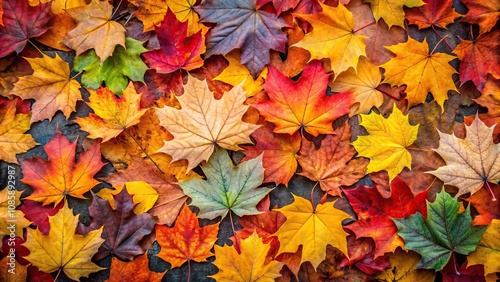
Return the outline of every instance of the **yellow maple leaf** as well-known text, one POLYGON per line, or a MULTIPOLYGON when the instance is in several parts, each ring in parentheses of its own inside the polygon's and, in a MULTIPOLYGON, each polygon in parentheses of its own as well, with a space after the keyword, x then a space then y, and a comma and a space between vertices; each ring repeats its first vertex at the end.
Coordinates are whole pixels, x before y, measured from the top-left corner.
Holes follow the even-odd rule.
POLYGON ((89 274, 100 270, 105 269, 91 262, 92 256, 97 252, 99 247, 105 240, 100 237, 104 227, 91 231, 85 235, 74 234, 78 221, 78 216, 74 216, 66 201, 64 207, 53 216, 49 217, 50 231, 48 235, 44 235, 37 229, 32 229, 28 228, 27 238, 24 246, 30 250, 30 254, 25 258, 29 261, 41 271, 47 273, 51 273, 57 270, 62 271, 70 278, 74 280, 79 280, 82 276, 87 278, 89 274))
POLYGON ((281 276, 280 271, 284 264, 274 260, 266 263, 266 257, 270 248, 270 244, 264 244, 261 238, 255 232, 247 238, 240 241, 240 252, 237 251, 234 246, 230 246, 226 245, 222 247, 217 245, 214 245, 216 259, 213 263, 219 268, 219 272, 210 277, 218 281, 224 281, 228 282, 237 281, 253 282, 260 281, 264 282, 271 281, 281 276))
POLYGON ((264 80, 267 76, 267 67, 262 71, 257 79, 254 79, 246 67, 240 63, 240 55, 237 51, 233 51, 224 57, 229 61, 229 66, 223 70, 220 74, 212 79, 215 80, 222 81, 234 86, 243 83, 243 88, 246 92, 246 97, 251 97, 263 89, 262 85, 264 80))
POLYGON ((497 262, 500 262, 500 246, 498 238, 500 233, 500 219, 493 219, 491 223, 488 227, 486 231, 483 235, 475 251, 469 255, 467 259, 468 263, 468 266, 473 265, 484 265, 484 274, 487 275, 491 273, 500 272, 500 264, 497 262))
POLYGON ((329 58, 331 66, 335 77, 344 71, 351 67, 356 68, 360 56, 366 56, 366 46, 364 42, 365 36, 354 33, 354 20, 351 12, 344 6, 340 2, 337 7, 332 7, 319 3, 324 11, 309 15, 297 15, 313 25, 313 31, 306 34, 302 40, 291 46, 300 47, 307 50, 312 54, 310 60, 317 59, 329 58))
POLYGON ((326 257, 326 246, 330 245, 338 249, 348 256, 346 235, 349 235, 342 229, 342 221, 351 217, 345 212, 334 207, 335 202, 328 202, 324 204, 318 204, 314 209, 311 202, 301 197, 293 195, 295 202, 276 210, 283 214, 287 219, 283 225, 273 234, 279 238, 280 246, 277 255, 284 253, 295 253, 301 244, 303 246, 302 251, 301 263, 307 261, 311 262, 315 270, 326 257))
POLYGON ((68 119, 70 115, 75 110, 77 101, 82 100, 80 90, 80 83, 70 77, 70 71, 69 64, 60 58, 57 52, 54 59, 44 54, 42 58, 26 58, 34 71, 32 75, 21 77, 19 81, 15 84, 10 94, 19 96, 23 99, 35 99, 36 101, 33 105, 31 111, 32 112, 31 123, 45 119, 51 119, 59 109, 68 119))
POLYGON ((72 18, 76 20, 78 24, 76 28, 69 32, 63 39, 63 43, 75 50, 78 55, 89 49, 94 49, 102 64, 108 57, 112 55, 116 45, 122 45, 125 49, 125 30, 123 26, 117 22, 111 20, 113 13, 113 6, 106 1, 92 0, 89 5, 77 7, 65 10, 72 18))
POLYGON ((404 115, 394 104, 392 114, 386 119, 381 115, 373 113, 368 115, 361 114, 362 122, 359 124, 366 129, 369 135, 365 136, 359 136, 352 144, 360 156, 369 158, 370 162, 367 168, 367 173, 386 170, 389 176, 389 181, 391 181, 407 166, 410 170, 412 160, 411 155, 407 149, 416 139, 418 131, 419 125, 412 126, 409 122, 408 116, 404 115))
MULTIPOLYGON (((20 203, 20 197, 21 193, 15 190, 9 189, 3 189, 0 193, 0 238, 2 238, 6 235, 13 233, 18 237, 23 238, 23 229, 29 226, 32 223, 24 217, 24 213, 20 210, 15 209, 20 203), (14 226, 14 230, 7 227, 11 227, 14 226)), ((0 248, 2 244, 0 241, 0 248)))
POLYGON ((455 197, 468 193, 474 194, 476 192, 489 182, 496 183, 500 180, 500 145, 494 143, 492 135, 494 127, 488 127, 477 116, 470 126, 465 126, 467 135, 464 139, 460 139, 452 134, 447 134, 439 132, 440 139, 438 148, 434 150, 446 161, 446 166, 441 166, 436 170, 429 172, 444 181, 444 185, 451 185, 460 188, 455 197))
POLYGON ((89 133, 88 137, 93 139, 102 138, 103 143, 117 136, 129 127, 139 123, 141 117, 148 109, 140 109, 140 104, 141 94, 137 94, 131 81, 125 90, 124 88, 122 96, 118 97, 107 88, 102 87, 96 91, 88 89, 90 93, 88 106, 94 110, 94 113, 90 113, 88 117, 78 118, 74 121, 80 125, 81 129, 89 133))
POLYGON ((152 186, 147 183, 143 181, 133 181, 124 183, 123 185, 114 185, 115 190, 107 189, 101 189, 96 195, 105 200, 107 200, 112 208, 115 209, 115 205, 114 196, 119 194, 123 188, 126 188, 128 193, 132 196, 132 199, 135 206, 133 210, 135 214, 139 214, 144 213, 151 209, 159 198, 159 194, 152 186))
POLYGON ((0 105, 0 159, 10 163, 18 163, 16 155, 20 153, 24 153, 38 144, 32 137, 30 134, 26 134, 24 133, 30 129, 30 114, 16 114, 16 100, 9 101, 2 105, 0 105))
POLYGON ((238 144, 251 143, 250 134, 260 126, 243 122, 242 118, 249 106, 243 104, 246 98, 241 84, 226 92, 220 100, 216 100, 213 94, 209 89, 206 81, 201 81, 189 75, 188 82, 184 87, 184 95, 177 97, 182 108, 179 110, 175 108, 166 106, 155 110, 161 125, 165 128, 174 136, 173 140, 166 141, 163 147, 159 151, 170 155, 173 161, 184 159, 188 160, 188 172, 204 160, 208 160, 217 145, 230 150, 240 150, 238 144))
POLYGON ((196 4, 196 0, 167 0, 167 5, 170 10, 175 14, 177 19, 182 22, 188 21, 188 31, 187 36, 197 33, 201 28, 204 35, 209 29, 201 23, 198 15, 195 11, 193 6, 196 4))
POLYGON ((408 42, 386 47, 386 48, 397 55, 389 61, 380 66, 385 70, 383 83, 388 83, 394 86, 407 85, 406 91, 409 107, 425 102, 428 93, 431 92, 434 98, 444 111, 444 101, 447 100, 447 94, 448 90, 458 91, 453 80, 452 75, 457 71, 448 63, 456 57, 443 53, 429 53, 429 48, 425 38, 423 42, 420 42, 408 36, 408 42))
POLYGON ((435 281, 436 274, 433 270, 425 269, 418 269, 416 268, 420 260, 420 256, 416 253, 412 251, 407 252, 400 249, 395 252, 396 253, 389 254, 389 262, 391 267, 380 273, 376 277, 377 281, 396 282, 414 282, 418 281, 422 282, 429 281, 435 281))
POLYGON ((349 116, 361 113, 368 113, 372 107, 379 107, 383 102, 383 93, 376 89, 382 79, 382 77, 379 66, 375 66, 366 58, 362 57, 359 61, 356 69, 350 68, 346 71, 342 73, 332 82, 329 85, 334 92, 345 92, 349 91, 353 92, 354 99, 355 103, 351 106, 349 116))
POLYGON ((403 9, 403 5, 409 8, 418 7, 427 4, 421 0, 365 0, 365 2, 369 2, 375 18, 377 21, 382 17, 390 29, 394 25, 399 26, 404 28, 405 13, 403 9))

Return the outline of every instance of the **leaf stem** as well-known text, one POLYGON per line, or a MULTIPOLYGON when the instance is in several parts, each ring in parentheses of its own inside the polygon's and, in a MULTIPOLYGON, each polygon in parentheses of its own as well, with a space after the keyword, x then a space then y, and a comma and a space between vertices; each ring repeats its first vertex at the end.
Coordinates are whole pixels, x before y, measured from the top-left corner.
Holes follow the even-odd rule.
POLYGON ((314 190, 317 186, 319 183, 319 181, 317 182, 316 183, 311 190, 310 195, 312 205, 313 209, 314 210, 315 210, 314 195, 313 196, 314 190))
POLYGON ((461 275, 462 274, 458 271, 457 267, 457 263, 455 253, 452 253, 453 261, 454 269, 457 275, 461 275))
POLYGON ((449 35, 446 35, 440 39, 441 40, 437 42, 433 49, 430 53, 429 56, 431 56, 435 51, 440 43, 445 40, 448 36, 449 35))
POLYGON ((490 186, 488 181, 485 181, 485 183, 488 189, 492 196, 492 201, 497 201, 496 197, 495 196, 493 191, 492 190, 491 186, 490 186))
POLYGON ((235 240, 235 248, 239 255, 241 253, 240 244, 240 242, 235 230, 232 214, 232 212, 230 209, 229 214, 231 226, 235 240))
POLYGON ((76 78, 78 76, 83 73, 83 70, 82 70, 70 78, 71 80, 76 78))
POLYGON ((43 55, 45 54, 33 43, 30 39, 26 40, 36 49, 43 55))
POLYGON ((118 10, 122 2, 122 0, 120 0, 120 1, 116 7, 115 11, 113 11, 112 16, 111 14, 110 20, 113 19, 113 18, 118 10))
POLYGON ((361 27, 355 30, 353 30, 353 33, 355 33, 363 29, 376 23, 376 21, 373 21, 369 23, 364 25, 364 26, 361 27))
POLYGON ((405 149, 419 151, 430 152, 434 152, 433 150, 420 148, 414 147, 408 147, 405 149))
POLYGON ((131 137, 140 148, 143 152, 162 174, 165 174, 158 165, 151 157, 141 145, 137 139, 127 130, 127 128, 122 129, 131 137))
POLYGON ((190 282, 191 266, 190 261, 190 259, 187 261, 188 265, 188 273, 187 282, 190 282))
MULTIPOLYGON (((434 25, 432 25, 432 28, 434 32, 438 37, 442 39, 443 38, 440 34, 436 29, 434 25)), ((447 45, 451 52, 453 49, 449 43, 448 44, 447 40, 444 40, 445 44, 447 45)))
POLYGON ((55 279, 54 277, 54 282, 56 282, 62 270, 62 268, 60 267, 57 274, 56 275, 55 279))

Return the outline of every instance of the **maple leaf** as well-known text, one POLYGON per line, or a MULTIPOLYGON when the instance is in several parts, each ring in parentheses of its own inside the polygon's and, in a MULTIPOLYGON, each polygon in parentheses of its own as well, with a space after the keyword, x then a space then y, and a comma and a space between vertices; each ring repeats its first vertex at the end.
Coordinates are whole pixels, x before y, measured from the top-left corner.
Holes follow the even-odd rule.
POLYGON ((467 266, 474 265, 484 265, 484 274, 487 275, 491 273, 500 272, 500 265, 497 263, 500 258, 500 246, 498 243, 498 235, 500 231, 500 220, 496 219, 493 219, 483 235, 475 251, 469 255, 467 259, 468 261, 467 266))
POLYGON ((155 29, 155 26, 160 24, 163 20, 168 8, 165 4, 166 1, 148 0, 130 0, 129 2, 136 6, 138 10, 134 12, 134 16, 138 18, 143 24, 143 32, 151 31, 155 29))
POLYGON ((233 165, 226 150, 218 148, 208 161, 208 162, 201 167, 208 180, 203 180, 199 178, 192 178, 178 183, 185 193, 192 199, 191 204, 201 209, 197 217, 202 218, 214 219, 219 216, 223 218, 231 211, 240 216, 260 213, 254 206, 273 189, 259 188, 255 189, 262 183, 264 175, 264 170, 262 166, 262 156, 256 158, 242 163, 237 166, 233 165))
POLYGON ((184 194, 181 189, 176 183, 176 178, 165 169, 165 173, 161 173, 153 164, 142 159, 135 157, 127 169, 119 171, 103 179, 105 181, 110 183, 114 186, 123 186, 125 183, 135 181, 142 181, 148 183, 158 194, 158 198, 151 209, 147 212, 149 213, 157 218, 157 224, 164 224, 171 225, 176 218, 179 211, 187 198, 184 194))
POLYGON ((453 51, 461 61, 459 72, 461 84, 462 86, 466 81, 471 80, 477 86, 478 90, 482 91, 486 84, 488 74, 497 79, 500 79, 500 64, 497 63, 500 61, 500 55, 498 51, 500 48, 500 42, 498 39, 500 36, 500 31, 498 30, 488 33, 479 35, 474 41, 462 40, 460 44, 457 45, 453 51))
POLYGON ((118 185, 114 186, 115 190, 107 189, 101 189, 96 195, 102 199, 108 201, 112 209, 116 209, 114 198, 118 194, 125 188, 132 197, 133 202, 135 205, 133 210, 135 214, 140 214, 148 212, 154 205, 159 197, 158 193, 152 186, 147 183, 143 181, 133 181, 124 183, 123 185, 118 185))
POLYGON ((373 253, 374 247, 373 240, 366 238, 357 239, 353 236, 349 236, 347 244, 348 246, 348 252, 349 258, 343 257, 340 263, 339 267, 351 266, 355 266, 365 273, 370 274, 380 273, 382 271, 386 269, 390 266, 389 262, 385 256, 379 257, 375 259, 373 253))
POLYGON ((112 258, 109 277, 106 281, 109 282, 131 282, 140 281, 157 282, 161 282, 165 272, 160 273, 149 270, 148 251, 143 254, 135 258, 130 262, 124 262, 115 257, 112 258))
POLYGON ((274 132, 292 134, 302 128, 307 132, 315 136, 322 134, 333 134, 334 132, 332 125, 333 120, 347 113, 353 102, 352 94, 347 92, 336 94, 332 96, 327 96, 326 91, 329 75, 325 73, 320 61, 313 61, 310 65, 306 66, 299 80, 296 82, 285 76, 272 66, 269 69, 268 77, 264 85, 264 88, 268 94, 270 100, 251 105, 258 109, 261 115, 268 121, 276 125, 274 132))
POLYGON ((425 216, 426 214, 426 207, 425 202, 428 190, 422 191, 414 197, 409 186, 400 178, 396 177, 391 183, 391 197, 387 199, 383 197, 377 189, 360 186, 351 190, 345 189, 344 191, 353 209, 356 213, 358 217, 357 221, 345 227, 355 232, 357 238, 364 237, 373 238, 375 245, 375 258, 379 257, 388 252, 394 252, 397 247, 403 247, 403 240, 397 234, 397 227, 390 218, 400 218, 407 217, 418 211, 425 216))
POLYGON ((225 55, 234 49, 241 48, 241 63, 248 68, 253 77, 257 77, 262 70, 269 62, 270 57, 269 52, 270 49, 282 52, 285 50, 286 36, 280 29, 287 26, 286 22, 282 19, 271 13, 257 9, 255 1, 251 0, 231 1, 226 1, 204 0, 202 3, 194 8, 199 15, 202 22, 217 23, 208 35, 206 40, 207 50, 207 57, 218 54, 225 55))
POLYGON ((72 211, 65 202, 64 206, 56 215, 49 217, 51 229, 48 235, 44 235, 38 230, 28 229, 25 246, 30 250, 30 254, 26 257, 31 263, 45 273, 51 273, 57 270, 62 271, 71 279, 77 280, 81 277, 87 277, 91 273, 104 269, 91 262, 91 258, 97 251, 99 247, 104 241, 101 237, 103 229, 94 230, 83 236, 75 233, 78 221, 78 217, 73 215, 72 211))
POLYGON ((162 225, 156 225, 156 238, 162 250, 156 255, 171 264, 171 268, 180 267, 187 261, 206 262, 209 257, 213 256, 211 250, 216 240, 219 229, 219 223, 200 227, 196 214, 191 211, 187 205, 184 206, 176 220, 175 224, 172 228, 162 225))
POLYGON ((117 22, 111 20, 113 13, 113 6, 106 1, 92 0, 88 5, 64 10, 78 23, 75 29, 71 30, 63 39, 63 43, 75 50, 78 55, 89 49, 94 49, 96 54, 100 59, 101 64, 110 56, 112 55, 116 45, 120 45, 125 48, 125 28, 117 22))
POLYGON ((431 270, 419 269, 414 268, 418 263, 421 257, 416 253, 412 251, 408 252, 401 250, 399 250, 392 254, 389 255, 389 260, 391 267, 380 273, 376 277, 377 281, 394 282, 404 282, 427 281, 435 281, 435 272, 431 270))
POLYGON ((172 11, 168 10, 164 20, 159 27, 154 28, 160 45, 160 49, 147 52, 144 55, 145 60, 148 65, 159 73, 170 73, 180 69, 188 71, 203 66, 203 59, 199 56, 205 52, 204 35, 200 29, 197 33, 187 36, 188 28, 188 22, 182 22, 178 20, 172 11))
POLYGON ((10 163, 18 163, 16 156, 17 154, 24 153, 38 144, 32 137, 30 134, 25 134, 26 131, 30 129, 30 114, 16 114, 16 100, 0 105, 0 159, 10 163))
POLYGON ((267 263, 265 259, 270 247, 269 244, 264 244, 261 238, 255 232, 251 236, 240 241, 240 252, 233 246, 222 246, 214 245, 216 259, 213 263, 219 268, 219 272, 210 277, 218 281, 272 281, 281 276, 280 271, 284 264, 273 260, 267 263))
POLYGON ((365 2, 369 2, 375 18, 377 21, 382 17, 389 27, 390 28, 395 25, 399 26, 404 28, 404 24, 405 14, 403 8, 405 6, 411 8, 421 6, 427 4, 421 0, 400 0, 396 1, 388 0, 365 0, 365 2))
POLYGON ((120 95, 129 83, 129 78, 134 81, 145 82, 143 80, 145 72, 148 68, 139 56, 147 50, 141 45, 144 43, 128 37, 125 40, 125 48, 121 46, 117 46, 114 50, 112 56, 108 57, 104 62, 99 59, 94 50, 88 51, 76 57, 74 63, 74 70, 79 72, 85 70, 85 72, 82 77, 82 84, 89 88, 98 89, 104 81, 107 87, 116 94, 120 95))
POLYGON ((266 125, 256 130, 251 136, 256 140, 256 146, 243 146, 245 157, 242 161, 246 161, 255 158, 264 153, 262 158, 264 170, 264 183, 271 182, 279 183, 287 185, 297 169, 297 154, 300 148, 301 141, 299 133, 294 133, 293 135, 279 134, 274 133, 272 125, 270 123, 266 123, 266 125))
POLYGON ((492 193, 485 189, 480 189, 470 197, 465 199, 476 209, 478 215, 474 216, 473 225, 486 225, 490 224, 493 219, 500 218, 500 206, 497 201, 492 201, 493 198, 500 198, 500 185, 496 184, 492 184, 492 193))
POLYGON ((220 100, 216 100, 205 82, 189 76, 188 81, 184 88, 184 95, 177 97, 182 109, 179 110, 171 107, 154 108, 161 125, 165 128, 174 136, 174 140, 166 141, 164 146, 159 151, 170 155, 174 161, 181 159, 188 159, 188 172, 202 161, 208 159, 214 150, 216 144, 226 149, 233 150, 239 150, 238 144, 251 143, 249 135, 260 126, 242 122, 241 118, 249 106, 243 104, 245 96, 240 85, 225 93, 220 100))
POLYGON ((35 72, 34 73, 20 78, 11 91, 10 94, 18 96, 24 99, 35 99, 36 101, 32 107, 32 113, 31 122, 39 121, 47 118, 51 120, 58 110, 62 111, 66 118, 70 117, 71 113, 75 111, 77 101, 83 100, 80 91, 80 83, 70 77, 69 63, 65 62, 56 52, 55 59, 43 54, 43 58, 26 58, 35 72))
POLYGON ((460 203, 443 190, 436 197, 435 201, 427 204, 427 218, 424 219, 421 213, 414 214, 409 217, 400 219, 393 218, 394 223, 398 226, 398 234, 405 240, 405 249, 413 250, 420 254, 422 257, 416 268, 434 269, 437 271, 441 270, 448 262, 454 252, 461 254, 466 255, 475 250, 478 243, 486 229, 486 227, 471 226, 472 220, 470 213, 470 206, 463 212, 459 214, 460 203))
POLYGON ((300 0, 284 0, 286 1, 280 0, 257 0, 257 6, 263 6, 268 3, 272 2, 274 7, 276 10, 276 14, 279 15, 284 12, 288 10, 293 9, 299 4, 300 0))
POLYGON ((140 102, 141 94, 136 93, 132 83, 129 83, 128 87, 124 90, 122 96, 119 98, 112 93, 108 88, 101 87, 96 91, 88 89, 90 93, 88 106, 93 109, 94 113, 90 113, 88 117, 78 118, 74 121, 78 123, 83 131, 89 132, 89 138, 95 139, 101 137, 103 143, 117 136, 129 127, 139 123, 140 118, 148 109, 140 109, 140 102))
POLYGON ((33 7, 30 6, 27 1, 7 0, 1 0, 0 5, 3 9, 3 15, 0 15, 3 22, 0 26, 0 36, 2 39, 0 42, 0 58, 8 55, 13 52, 20 53, 26 45, 29 39, 39 36, 46 32, 49 29, 47 24, 51 16, 50 4, 43 4, 33 7))
POLYGON ((82 195, 100 183, 92 177, 105 165, 101 161, 99 143, 95 143, 91 148, 79 155, 78 162, 75 161, 77 141, 71 143, 58 129, 55 134, 49 142, 43 146, 48 157, 48 161, 39 156, 29 159, 25 159, 21 161, 21 167, 24 177, 20 180, 33 188, 33 193, 24 199, 28 199, 41 202, 45 205, 52 203, 56 205, 68 195, 79 198, 86 198, 82 195))
POLYGON ((497 22, 500 17, 500 2, 493 0, 482 1, 466 0, 460 0, 460 2, 464 3, 468 9, 467 14, 460 20, 470 23, 479 25, 481 34, 488 32, 495 26, 497 22))
POLYGON ((331 7, 320 3, 322 11, 311 15, 297 15, 312 25, 313 31, 306 34, 302 40, 292 46, 304 48, 311 53, 311 60, 316 59, 320 60, 324 58, 329 58, 331 67, 334 73, 334 79, 342 72, 352 67, 356 67, 361 56, 366 56, 366 46, 364 42, 365 36, 356 34, 354 27, 354 19, 351 12, 341 3, 336 7, 331 7))
MULTIPOLYGON (((23 229, 29 226, 31 222, 24 217, 24 212, 16 207, 20 204, 20 199, 21 192, 16 191, 11 189, 12 185, 11 187, 9 187, 0 191, 0 238, 2 238, 6 235, 10 235, 12 239, 12 232, 16 236, 22 238, 23 236, 23 229), (13 223, 15 227, 13 231, 11 227, 13 223)), ((0 241, 0 247, 2 245, 0 241)))
POLYGON ((419 29, 427 28, 433 26, 444 28, 448 25, 453 23, 455 19, 462 16, 454 10, 452 6, 453 2, 452 0, 422 0, 426 4, 420 7, 416 7, 409 9, 405 8, 406 17, 410 24, 416 24, 419 29))
POLYGON ((88 234, 94 230, 103 228, 102 236, 105 240, 95 255, 95 259, 99 260, 111 254, 116 256, 121 259, 129 261, 133 259, 133 257, 144 253, 146 248, 142 239, 151 233, 155 225, 155 221, 151 215, 146 213, 136 214, 133 211, 135 204, 133 203, 131 195, 127 192, 125 188, 121 192, 114 196, 115 210, 112 209, 109 202, 94 195, 91 205, 89 207, 89 214, 92 219, 91 224, 88 226, 81 224, 77 227, 82 234, 88 234))
POLYGON ((482 95, 478 98, 474 99, 477 103, 484 107, 488 108, 488 115, 491 117, 495 117, 500 116, 500 97, 496 93, 500 93, 500 80, 495 80, 490 76, 487 80, 482 91, 482 95))
POLYGON ((233 51, 224 57, 229 62, 229 66, 224 69, 220 74, 213 78, 213 80, 222 81, 227 83, 233 86, 238 86, 241 82, 244 89, 247 97, 251 97, 261 91, 264 80, 267 76, 267 68, 265 68, 260 74, 257 79, 254 79, 246 67, 240 63, 240 56, 238 52, 233 51))
POLYGON ((434 98, 442 108, 447 97, 447 92, 450 90, 458 91, 454 83, 452 76, 457 71, 448 63, 456 57, 449 55, 450 54, 429 52, 427 41, 420 42, 408 36, 408 42, 386 47, 386 48, 396 54, 396 57, 380 66, 385 70, 383 83, 388 83, 393 86, 405 84, 407 85, 406 91, 409 107, 425 102, 428 93, 431 92, 434 98))
POLYGON ((280 242, 279 254, 287 252, 296 252, 300 245, 302 245, 301 263, 306 261, 310 261, 315 270, 326 257, 326 246, 330 245, 338 249, 347 256, 348 254, 346 237, 348 234, 342 229, 342 221, 351 217, 345 212, 334 207, 335 202, 328 202, 324 204, 318 204, 315 209, 310 202, 303 198, 292 194, 294 199, 293 203, 276 210, 282 213, 287 219, 275 234, 278 238, 280 242))
POLYGON ((57 206, 51 205, 53 204, 43 206, 42 203, 27 199, 23 199, 23 204, 18 208, 24 213, 24 217, 31 222, 31 225, 36 227, 43 235, 48 235, 50 230, 49 220, 49 216, 54 216, 64 205, 65 201, 61 201, 57 206))
POLYGON ((359 61, 356 69, 351 68, 337 76, 335 80, 329 84, 332 91, 337 92, 345 92, 349 91, 353 93, 354 103, 350 110, 349 115, 350 116, 361 113, 365 114, 369 112, 372 107, 378 107, 382 105, 383 101, 383 94, 377 89, 382 79, 379 66, 374 66, 367 58, 361 58, 359 61))
MULTIPOLYGON (((279 248, 279 241, 277 237, 273 235, 286 220, 286 217, 281 213, 274 210, 270 210, 270 197, 266 196, 261 200, 257 206, 257 208, 261 213, 254 215, 243 216, 238 218, 238 222, 244 228, 236 231, 236 236, 241 239, 249 238, 255 231, 262 239, 264 244, 270 244, 270 249, 266 256, 269 258, 274 258, 279 248)), ((284 261, 284 260, 277 259, 277 260, 284 261)))
POLYGON ((27 273, 28 265, 21 265, 17 260, 13 262, 10 262, 10 258, 6 255, 4 258, 0 260, 0 281, 17 282, 22 282, 29 281, 27 276, 28 272, 27 273), (11 272, 13 268, 15 272, 15 275, 11 272), (14 267, 11 267, 13 263, 14 267))
POLYGON ((346 123, 336 130, 337 135, 327 135, 323 140, 320 148, 316 149, 314 143, 310 142, 303 138, 300 154, 297 159, 302 168, 300 175, 304 176, 314 181, 318 181, 322 190, 333 196, 339 196, 341 193, 340 187, 352 185, 365 175, 368 160, 360 158, 350 161, 357 152, 350 144, 351 133, 349 125, 346 123))
POLYGON ((473 123, 469 126, 465 125, 467 136, 463 139, 459 139, 453 134, 447 134, 439 132, 440 139, 438 149, 433 149, 446 161, 446 166, 440 167, 436 170, 428 172, 444 181, 444 185, 451 185, 460 188, 455 197, 468 193, 475 194, 484 184, 488 185, 488 182, 496 182, 500 180, 500 145, 493 143, 492 135, 493 127, 488 127, 476 116, 473 123))
POLYGON ((416 139, 419 127, 418 124, 414 126, 409 123, 408 116, 405 116, 394 104, 392 114, 386 119, 381 115, 373 113, 368 115, 361 114, 362 120, 360 124, 367 130, 369 136, 359 136, 352 144, 360 156, 370 158, 370 162, 367 168, 367 173, 383 170, 387 171, 389 175, 389 181, 391 181, 407 166, 410 170, 412 160, 411 155, 407 149, 416 139))

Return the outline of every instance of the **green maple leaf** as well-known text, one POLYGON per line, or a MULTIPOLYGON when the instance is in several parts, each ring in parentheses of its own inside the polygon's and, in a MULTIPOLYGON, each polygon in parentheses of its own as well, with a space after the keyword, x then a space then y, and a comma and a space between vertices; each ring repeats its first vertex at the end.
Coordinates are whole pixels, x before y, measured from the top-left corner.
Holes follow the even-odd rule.
POLYGON ((115 49, 112 56, 107 58, 101 65, 100 59, 93 49, 75 57, 74 66, 74 70, 79 72, 85 69, 85 72, 82 77, 82 84, 86 87, 93 89, 98 89, 104 80, 105 84, 113 93, 121 95, 122 91, 127 87, 129 78, 134 81, 139 81, 144 82, 143 78, 146 70, 148 69, 147 65, 143 62, 139 55, 148 50, 141 45, 144 43, 128 37, 126 39, 126 49, 119 45, 115 49))
POLYGON ((471 226, 472 220, 469 207, 463 212, 459 214, 460 203, 443 190, 437 194, 436 200, 432 203, 427 202, 427 220, 419 213, 414 214, 407 218, 398 219, 392 218, 398 228, 398 234, 405 240, 405 248, 419 253, 422 257, 416 268, 434 269, 437 271, 443 269, 448 262, 453 252, 467 255, 476 249, 478 243, 486 229, 486 226, 471 226))
POLYGON ((225 217, 230 210, 239 216, 256 214, 260 213, 256 208, 257 203, 273 189, 261 188, 256 189, 262 182, 264 178, 264 169, 262 165, 262 155, 254 159, 244 162, 237 166, 234 166, 225 149, 217 148, 215 152, 208 161, 202 168, 207 180, 196 178, 191 178, 185 181, 179 183, 185 194, 192 198, 192 205, 196 206, 200 209, 199 218, 204 218, 213 219, 218 216, 225 217))

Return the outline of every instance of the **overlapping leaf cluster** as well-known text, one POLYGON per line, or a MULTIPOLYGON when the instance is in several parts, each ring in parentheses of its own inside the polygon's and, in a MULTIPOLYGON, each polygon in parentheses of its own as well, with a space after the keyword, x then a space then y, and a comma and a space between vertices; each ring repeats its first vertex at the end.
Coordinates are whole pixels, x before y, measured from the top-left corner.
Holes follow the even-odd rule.
POLYGON ((496 1, 380 0, 254 0, 226 1, 206 0, 126 1, 74 0, 0 0, 0 157, 6 181, 0 192, 1 280, 11 281, 8 254, 15 253, 16 281, 79 280, 86 276, 93 281, 171 281, 177 279, 197 281, 328 281, 333 280, 434 281, 437 271, 446 280, 494 281, 500 271, 499 259, 500 131, 500 62, 500 6, 496 1), (15 218, 16 231, 9 227, 15 218))

